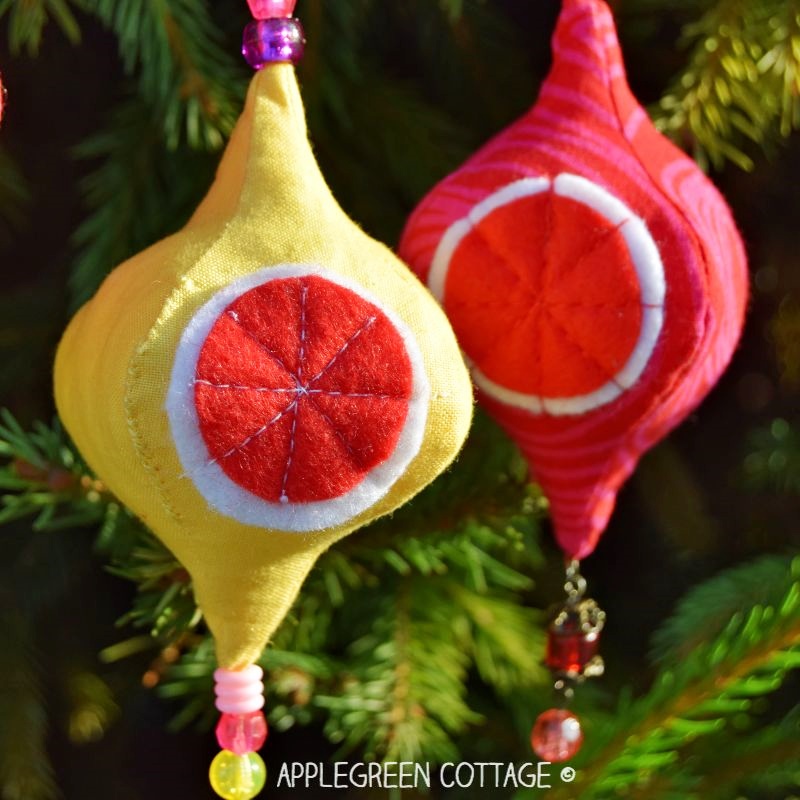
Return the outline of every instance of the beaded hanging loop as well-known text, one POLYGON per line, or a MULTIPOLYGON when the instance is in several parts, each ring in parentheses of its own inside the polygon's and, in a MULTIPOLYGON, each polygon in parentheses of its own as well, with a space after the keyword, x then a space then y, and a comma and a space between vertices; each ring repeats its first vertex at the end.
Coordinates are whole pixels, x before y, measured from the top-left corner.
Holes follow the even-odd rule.
MULTIPOLYGON (((606 616, 593 599, 586 597, 587 584, 580 572, 580 564, 576 559, 567 563, 564 587, 566 595, 566 601, 554 611, 549 624, 545 662, 553 674, 555 689, 565 706, 572 700, 576 686, 588 678, 601 676, 604 671, 604 663, 599 653, 600 635, 604 626, 606 616)), ((584 738, 579 719, 566 708, 552 708, 540 715, 533 728, 531 740, 534 751, 543 761, 562 762, 572 758, 579 750, 584 738)))
POLYGON ((264 697, 263 670, 254 664, 240 671, 216 670, 214 674, 215 680, 216 707, 222 713, 216 729, 217 740, 222 750, 213 760, 210 770, 211 784, 216 793, 226 800, 249 800, 254 797, 263 789, 266 779, 266 769, 263 761, 257 752, 264 744, 268 733, 267 723, 262 710, 265 702, 264 697))

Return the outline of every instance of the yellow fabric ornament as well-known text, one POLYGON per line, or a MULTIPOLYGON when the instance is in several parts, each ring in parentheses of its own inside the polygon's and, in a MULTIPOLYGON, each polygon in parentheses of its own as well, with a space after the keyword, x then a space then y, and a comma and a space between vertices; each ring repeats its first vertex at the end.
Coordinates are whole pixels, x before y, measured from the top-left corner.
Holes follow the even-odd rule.
POLYGON ((185 228, 118 267, 71 322, 58 349, 55 370, 56 401, 62 420, 88 462, 111 490, 163 539, 192 575, 198 602, 215 637, 220 666, 235 672, 254 662, 291 605, 317 556, 340 538, 408 501, 453 461, 468 432, 472 407, 471 385, 448 321, 422 285, 387 248, 368 237, 342 212, 325 183, 309 146, 302 103, 292 65, 276 64, 257 73, 211 190, 185 228))

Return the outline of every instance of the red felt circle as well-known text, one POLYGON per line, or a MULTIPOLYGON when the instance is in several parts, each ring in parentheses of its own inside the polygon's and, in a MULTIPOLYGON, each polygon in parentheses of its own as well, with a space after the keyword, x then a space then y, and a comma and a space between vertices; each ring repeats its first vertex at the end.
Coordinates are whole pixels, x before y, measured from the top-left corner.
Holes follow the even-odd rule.
POLYGON ((201 350, 196 367, 195 402, 200 431, 211 456, 231 480, 248 491, 270 502, 297 503, 328 500, 344 495, 393 454, 405 422, 413 389, 413 369, 402 336, 383 311, 351 290, 315 275, 271 280, 239 296, 216 320, 201 350))
POLYGON ((549 191, 517 199, 490 212, 465 235, 452 255, 445 284, 444 306, 464 350, 487 378, 513 391, 543 397, 573 397, 588 394, 613 380, 626 364, 638 341, 642 321, 641 292, 636 270, 622 232, 599 213, 579 202, 549 191))

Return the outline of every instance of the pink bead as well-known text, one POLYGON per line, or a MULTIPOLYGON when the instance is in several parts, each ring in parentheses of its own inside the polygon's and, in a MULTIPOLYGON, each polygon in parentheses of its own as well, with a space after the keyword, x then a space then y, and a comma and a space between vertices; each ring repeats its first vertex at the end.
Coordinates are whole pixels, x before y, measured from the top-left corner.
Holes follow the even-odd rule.
POLYGON ((262 681, 263 671, 260 667, 253 665, 239 671, 233 671, 218 669, 214 672, 215 681, 216 707, 220 712, 232 714, 247 714, 258 711, 264 706, 264 685, 262 681))
POLYGON ((214 673, 215 682, 219 685, 235 685, 240 686, 259 682, 263 677, 263 669, 256 665, 251 665, 243 669, 235 671, 218 668, 214 673))
POLYGON ((248 0, 251 12, 254 18, 258 20, 277 18, 287 18, 292 16, 296 5, 296 0, 248 0))
POLYGON ((225 696, 218 696, 215 703, 217 709, 222 713, 243 714, 254 712, 259 710, 264 707, 265 703, 263 695, 252 695, 245 698, 237 698, 233 699, 225 696))
POLYGON ((223 713, 216 728, 216 735, 220 747, 238 755, 244 755, 260 750, 268 736, 268 727, 264 715, 260 710, 247 714, 235 714, 223 713))
POLYGON ((246 702, 253 698, 263 696, 264 686, 263 682, 258 683, 246 686, 238 687, 223 686, 217 685, 215 688, 215 693, 218 698, 233 702, 246 702))
POLYGON ((562 709, 551 709, 541 714, 536 721, 532 732, 531 741, 534 752, 541 760, 549 762, 561 762, 569 760, 579 751, 583 740, 583 735, 578 718, 569 711, 562 709))

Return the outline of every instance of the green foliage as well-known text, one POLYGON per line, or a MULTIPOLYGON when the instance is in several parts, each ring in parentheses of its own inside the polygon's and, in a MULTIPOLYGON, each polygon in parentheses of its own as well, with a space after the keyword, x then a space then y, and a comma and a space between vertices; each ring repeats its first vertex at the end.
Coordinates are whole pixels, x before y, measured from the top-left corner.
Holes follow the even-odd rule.
POLYGON ((232 129, 238 115, 245 82, 244 70, 223 43, 217 23, 211 17, 208 5, 204 0, 84 0, 87 9, 96 15, 116 35, 125 72, 138 77, 140 97, 152 108, 151 119, 158 120, 162 127, 162 137, 168 148, 174 150, 185 136, 190 148, 219 149, 232 129))
POLYGON ((675 666, 682 661, 698 646, 723 634, 730 625, 738 626, 743 609, 778 609, 780 614, 786 603, 788 609, 795 601, 800 585, 800 558, 791 559, 770 555, 727 571, 689 592, 680 602, 675 613, 653 637, 653 657, 656 662, 667 667, 675 666))
POLYGON ((80 28, 67 0, 0 0, 0 19, 8 14, 9 19, 8 32, 10 49, 13 55, 25 50, 31 55, 37 55, 42 43, 44 28, 51 17, 56 22, 65 36, 75 45, 80 41, 80 28))
POLYGON ((0 408, 0 455, 6 462, 0 470, 0 489, 11 492, 0 497, 0 525, 24 517, 33 516, 31 526, 34 531, 51 531, 85 525, 102 524, 109 507, 103 501, 104 486, 89 477, 85 467, 75 453, 66 443, 59 426, 49 427, 37 422, 31 433, 25 432, 7 410, 0 408))
MULTIPOLYGON (((119 620, 120 627, 129 624, 148 630, 149 636, 165 645, 176 642, 185 634, 196 628, 201 618, 193 597, 189 576, 168 550, 150 532, 141 527, 131 547, 117 550, 114 559, 115 565, 109 569, 113 574, 136 583, 138 590, 132 609, 119 620)), ((124 643, 119 647, 106 649, 104 656, 108 661, 116 657, 130 654, 130 647, 124 643)))
POLYGON ((71 276, 73 311, 90 298, 102 280, 114 266, 168 233, 188 218, 201 189, 207 186, 213 174, 213 163, 205 156, 186 149, 172 151, 164 144, 162 125, 152 108, 138 98, 130 98, 115 109, 107 127, 88 138, 76 150, 77 157, 98 162, 99 166, 84 179, 81 185, 85 204, 90 213, 74 233, 73 242, 78 247, 71 276))
POLYGON ((75 232, 74 243, 78 249, 70 280, 73 288, 72 309, 77 308, 92 295, 103 278, 116 264, 182 225, 212 178, 214 161, 198 151, 219 149, 234 126, 244 93, 245 72, 222 44, 219 30, 203 0, 87 0, 86 7, 116 34, 125 73, 137 79, 138 93, 121 101, 109 119, 108 127, 89 137, 76 149, 76 156, 99 164, 83 181, 82 188, 88 216, 75 232))
MULTIPOLYGON (((750 713, 756 723, 758 700, 778 690, 789 672, 800 667, 800 558, 768 557, 719 575, 688 594, 655 638, 661 668, 649 691, 637 700, 624 699, 611 717, 592 727, 590 743, 576 759, 576 766, 587 765, 570 791, 579 788, 581 798, 612 798, 623 792, 646 792, 654 785, 659 787, 653 797, 705 798, 706 794, 687 790, 696 783, 691 774, 710 775, 714 768, 699 762, 703 751, 697 744, 708 738, 711 757, 728 746, 721 743, 738 735, 729 728, 734 721, 739 728, 750 713), (758 585, 769 579, 773 585, 758 585)), ((760 734, 768 740, 784 729, 779 727, 760 734)), ((785 754, 787 761, 797 757, 796 747, 785 754)), ((565 790, 555 790, 555 797, 573 796, 565 790)), ((774 750, 766 763, 780 763, 774 750)), ((754 773, 765 766, 763 758, 754 765, 754 773)), ((739 780, 744 781, 746 774, 737 763, 739 780)), ((791 731, 797 722, 786 721, 786 731, 791 731)))
MULTIPOLYGON (((396 239, 411 205, 435 182, 467 156, 480 140, 456 112, 468 108, 484 126, 491 119, 506 119, 518 93, 510 90, 500 98, 494 90, 493 78, 512 86, 511 75, 523 63, 517 54, 515 32, 498 14, 489 12, 485 3, 419 0, 390 4, 375 0, 352 3, 325 3, 309 1, 302 15, 309 39, 305 58, 299 69, 311 137, 325 175, 340 202, 369 232, 388 242, 396 239), (404 42, 417 71, 425 71, 425 92, 391 68, 384 41, 404 42), (471 44, 479 39, 487 62, 503 74, 493 74, 491 69, 475 71, 471 44)), ((518 102, 525 103, 531 98, 526 92, 518 102)))
POLYGON ((800 784, 800 704, 783 719, 756 731, 746 729, 726 739, 724 748, 712 739, 702 754, 704 770, 694 778, 695 795, 704 800, 727 800, 731 797, 746 796, 788 797, 786 793, 800 784))
POLYGON ((692 47, 690 62, 661 101, 656 120, 661 129, 681 142, 693 145, 696 157, 708 159, 718 168, 728 159, 745 169, 752 169, 755 163, 742 147, 748 140, 764 147, 777 137, 787 137, 800 123, 800 5, 792 0, 721 0, 710 8, 700 20, 687 27, 684 40, 692 47))
POLYGON ((388 760, 413 760, 427 758, 439 761, 455 757, 457 750, 450 739, 450 734, 462 732, 469 723, 478 720, 465 702, 465 684, 470 658, 465 646, 466 632, 461 618, 453 616, 453 605, 447 602, 439 581, 395 579, 388 592, 384 587, 365 597, 376 613, 365 631, 348 646, 345 656, 346 672, 335 691, 318 697, 317 702, 329 711, 326 731, 331 739, 342 743, 346 751, 361 750, 368 759, 385 756, 388 760))

